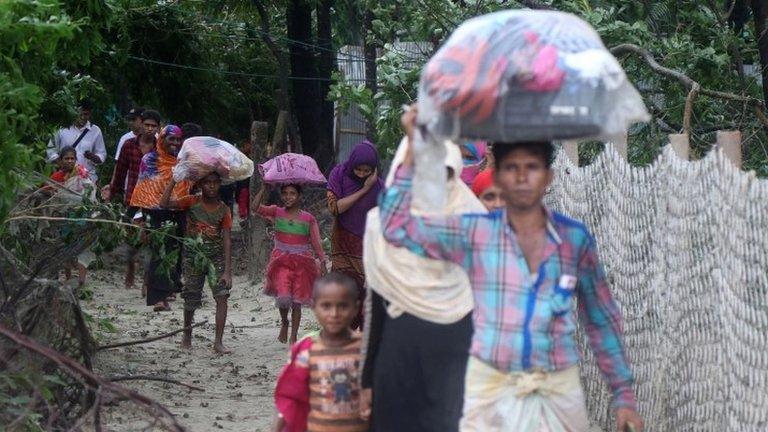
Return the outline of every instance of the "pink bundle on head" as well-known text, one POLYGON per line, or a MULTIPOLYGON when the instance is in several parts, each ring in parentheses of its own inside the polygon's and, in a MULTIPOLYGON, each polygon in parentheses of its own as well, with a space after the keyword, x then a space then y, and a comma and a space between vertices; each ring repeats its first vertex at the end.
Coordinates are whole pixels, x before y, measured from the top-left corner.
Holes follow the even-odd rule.
POLYGON ((290 153, 284 153, 273 158, 262 164, 258 165, 259 172, 262 176, 265 183, 279 185, 293 184, 322 186, 326 184, 326 178, 319 169, 316 162, 313 158, 302 154, 290 153))

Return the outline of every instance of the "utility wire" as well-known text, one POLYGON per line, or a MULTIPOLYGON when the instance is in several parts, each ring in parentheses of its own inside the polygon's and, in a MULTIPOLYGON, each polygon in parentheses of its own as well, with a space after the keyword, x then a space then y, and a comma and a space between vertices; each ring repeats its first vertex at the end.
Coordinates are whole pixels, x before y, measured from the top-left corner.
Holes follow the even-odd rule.
MULTIPOLYGON (((175 63, 156 60, 130 55, 126 58, 142 62, 183 69, 210 72, 226 75, 240 76, 256 78, 268 78, 277 79, 281 77, 277 75, 257 74, 235 71, 230 71, 194 66, 175 63)), ((304 77, 288 76, 286 79, 300 81, 310 81, 331 82, 335 81, 333 79, 318 77, 304 77)), ((359 80, 347 79, 348 82, 356 82, 354 81, 364 82, 364 80, 359 80)))
MULTIPOLYGON (((286 36, 272 34, 255 27, 249 27, 249 29, 274 39, 282 40, 288 43, 327 52, 338 54, 338 52, 334 49, 293 39, 286 36)), ((234 37, 245 40, 254 41, 261 41, 261 39, 233 34, 234 37)), ((216 25, 225 26, 232 23, 224 22, 207 22, 208 25, 216 25)), ((346 53, 347 56, 365 60, 365 57, 355 56, 346 53)), ((207 33, 208 35, 212 35, 220 37, 228 37, 224 35, 217 35, 213 33, 207 33)), ((233 28, 229 27, 227 28, 231 30, 233 28)))
MULTIPOLYGON (((364 62, 366 57, 325 48, 318 45, 311 45, 318 49, 333 53, 337 56, 343 57, 341 61, 364 62)), ((208 32, 203 35, 224 39, 236 39, 238 40, 264 42, 261 38, 256 38, 234 34, 230 34, 226 35, 208 32)), ((187 31, 175 30, 175 32, 187 35, 191 35, 195 36, 201 34, 193 31, 187 31)))

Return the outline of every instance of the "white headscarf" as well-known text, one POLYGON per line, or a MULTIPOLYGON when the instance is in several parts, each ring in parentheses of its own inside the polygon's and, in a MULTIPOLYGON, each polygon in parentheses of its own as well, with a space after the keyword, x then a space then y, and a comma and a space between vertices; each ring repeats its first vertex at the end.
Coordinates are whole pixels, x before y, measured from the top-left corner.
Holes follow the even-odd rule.
MULTIPOLYGON (((406 249, 392 246, 385 240, 381 231, 378 207, 368 212, 364 242, 364 264, 367 284, 390 303, 386 312, 394 318, 406 312, 421 319, 440 324, 455 323, 472 311, 474 305, 469 280, 465 271, 457 264, 420 257, 406 249)), ((447 182, 447 202, 442 211, 423 209, 423 203, 412 201, 411 213, 439 215, 471 213, 487 213, 486 209, 464 183, 459 178, 463 165, 459 147, 450 142, 446 142, 446 156, 445 165, 453 170, 455 176, 447 182)), ((406 149, 405 138, 398 148, 386 180, 387 187, 392 184, 395 172, 404 159, 406 149)))

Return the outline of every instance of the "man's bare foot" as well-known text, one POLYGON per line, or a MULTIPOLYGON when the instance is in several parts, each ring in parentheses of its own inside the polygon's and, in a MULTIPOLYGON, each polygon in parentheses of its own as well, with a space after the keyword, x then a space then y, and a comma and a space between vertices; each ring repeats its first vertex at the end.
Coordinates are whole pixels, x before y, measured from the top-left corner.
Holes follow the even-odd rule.
POLYGON ((156 312, 170 311, 171 309, 170 305, 166 302, 168 301, 162 301, 164 302, 159 302, 154 306, 153 310, 156 312))
POLYGON ((141 293, 141 297, 144 298, 147 296, 147 290, 148 292, 147 285, 145 284, 142 285, 141 293))
POLYGON ((224 346, 223 343, 219 342, 220 343, 216 343, 213 345, 213 349, 216 353, 223 354, 231 354, 232 350, 229 349, 224 346))
POLYGON ((294 345, 296 343, 297 339, 297 337, 295 336, 291 336, 289 342, 290 345, 294 345))
POLYGON ((183 337, 182 340, 181 345, 180 345, 182 349, 189 350, 192 348, 191 338, 183 337))
POLYGON ((286 343, 288 339, 289 322, 286 321, 281 324, 280 333, 279 331, 278 341, 282 343, 286 343))

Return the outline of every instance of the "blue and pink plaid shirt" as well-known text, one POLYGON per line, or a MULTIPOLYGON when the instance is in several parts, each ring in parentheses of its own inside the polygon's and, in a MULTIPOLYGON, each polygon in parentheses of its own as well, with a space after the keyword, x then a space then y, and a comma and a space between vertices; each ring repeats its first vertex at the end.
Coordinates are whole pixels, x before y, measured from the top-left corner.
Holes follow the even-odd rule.
POLYGON ((531 273, 504 211, 485 214, 438 216, 415 216, 410 213, 412 178, 412 169, 400 168, 393 184, 385 193, 380 204, 381 220, 385 238, 394 245, 404 247, 422 256, 451 261, 462 265, 468 272, 474 294, 474 333, 470 354, 502 371, 562 370, 577 364, 580 358, 575 337, 577 315, 587 333, 590 345, 614 395, 613 406, 635 408, 636 403, 632 388, 633 376, 623 349, 620 311, 612 296, 599 260, 594 240, 584 225, 563 215, 548 211, 547 240, 538 272, 531 273), (575 315, 573 306, 574 297, 579 301, 575 315))

